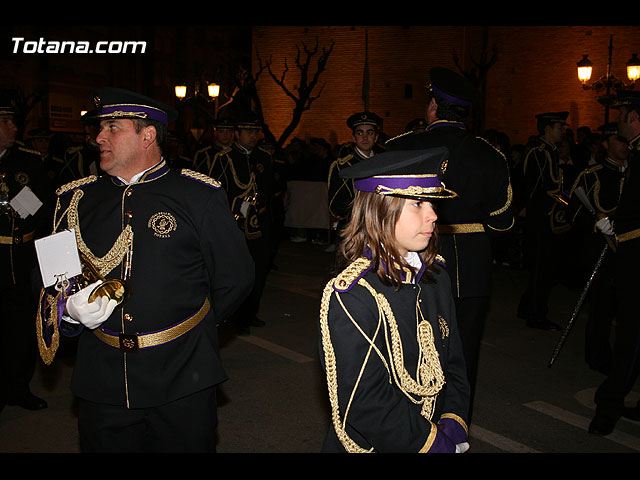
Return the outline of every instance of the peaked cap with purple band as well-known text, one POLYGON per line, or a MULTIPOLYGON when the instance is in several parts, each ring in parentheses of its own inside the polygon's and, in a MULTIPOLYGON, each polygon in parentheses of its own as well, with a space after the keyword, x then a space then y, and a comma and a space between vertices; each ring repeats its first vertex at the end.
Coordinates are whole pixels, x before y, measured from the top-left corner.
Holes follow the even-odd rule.
POLYGON ((435 67, 430 70, 430 75, 431 83, 427 88, 435 95, 455 105, 467 107, 473 104, 478 98, 478 93, 471 82, 452 70, 442 67, 435 67))
POLYGON ((127 90, 111 87, 102 87, 94 90, 92 94, 92 98, 97 110, 94 118, 103 119, 114 119, 121 118, 154 120, 166 125, 177 118, 177 112, 172 108, 149 97, 127 90))
POLYGON ((422 150, 394 150, 381 153, 360 162, 341 171, 340 177, 354 179, 354 187, 360 191, 405 198, 428 199, 440 199, 457 197, 456 193, 447 189, 441 179, 446 169, 449 153, 447 147, 436 147, 422 150))

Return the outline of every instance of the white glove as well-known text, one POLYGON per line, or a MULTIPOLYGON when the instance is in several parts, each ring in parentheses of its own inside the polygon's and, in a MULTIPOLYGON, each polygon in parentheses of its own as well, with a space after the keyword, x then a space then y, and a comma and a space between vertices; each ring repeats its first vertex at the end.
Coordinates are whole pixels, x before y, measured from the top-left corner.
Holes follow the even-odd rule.
POLYGON ((90 329, 94 329, 107 320, 117 305, 117 301, 104 296, 100 297, 89 303, 88 298, 94 288, 103 282, 98 281, 72 295, 67 299, 66 306, 66 311, 70 318, 64 318, 71 323, 79 323, 90 329))
POLYGON ((598 228, 603 234, 608 235, 614 235, 613 222, 612 222, 606 217, 604 217, 596 222, 596 228, 598 228))
POLYGON ((456 448, 455 453, 465 453, 470 447, 469 443, 467 442, 462 442, 464 443, 456 444, 456 448))

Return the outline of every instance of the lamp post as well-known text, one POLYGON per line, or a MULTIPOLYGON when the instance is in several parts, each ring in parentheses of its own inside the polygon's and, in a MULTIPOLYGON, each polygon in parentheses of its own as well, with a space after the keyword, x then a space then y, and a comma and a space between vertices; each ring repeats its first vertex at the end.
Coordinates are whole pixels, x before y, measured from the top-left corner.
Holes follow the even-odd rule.
MULTIPOLYGON (((180 104, 190 104, 194 107, 196 116, 196 123, 201 123, 197 120, 200 118, 199 112, 204 111, 211 121, 217 119, 218 99, 220 91, 220 85, 206 81, 203 76, 195 81, 193 91, 190 93, 186 84, 175 85, 174 89, 176 97, 180 104), (209 109, 209 104, 213 104, 213 116, 209 109)), ((189 129, 197 142, 205 129, 196 124, 196 127, 189 129)), ((205 124, 210 123, 206 119, 205 124)))
POLYGON ((626 84, 611 73, 612 60, 613 54, 613 35, 611 35, 609 44, 607 69, 605 74, 591 85, 587 84, 591 77, 593 66, 592 62, 588 59, 588 55, 583 55, 583 57, 577 64, 578 79, 581 81, 584 90, 593 90, 599 94, 605 91, 604 95, 597 97, 598 102, 605 106, 605 125, 609 120, 609 109, 614 97, 612 90, 616 92, 634 88, 636 82, 640 76, 640 60, 635 52, 626 65, 628 79, 632 83, 626 84))

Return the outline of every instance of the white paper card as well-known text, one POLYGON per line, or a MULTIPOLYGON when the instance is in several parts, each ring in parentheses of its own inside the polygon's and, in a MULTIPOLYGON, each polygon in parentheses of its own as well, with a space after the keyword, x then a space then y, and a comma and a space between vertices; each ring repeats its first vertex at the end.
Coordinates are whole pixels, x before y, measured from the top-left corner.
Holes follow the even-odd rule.
POLYGON ((10 202, 10 204, 15 211, 23 218, 35 214, 42 205, 42 203, 29 187, 25 186, 10 202))
POLYGON ((44 286, 47 287, 54 285, 62 275, 69 279, 82 273, 82 269, 74 229, 62 231, 40 239, 35 240, 35 245, 42 278, 44 286))

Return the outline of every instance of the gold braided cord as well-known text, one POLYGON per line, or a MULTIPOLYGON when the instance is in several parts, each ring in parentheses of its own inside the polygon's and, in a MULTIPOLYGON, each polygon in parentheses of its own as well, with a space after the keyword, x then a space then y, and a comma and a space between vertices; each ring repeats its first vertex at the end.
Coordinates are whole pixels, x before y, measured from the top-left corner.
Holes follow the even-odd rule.
MULTIPOLYGON (((405 366, 402 341, 393 312, 385 296, 376 291, 362 278, 358 283, 368 289, 377 302, 379 308, 384 312, 391 335, 392 344, 391 356, 398 380, 398 386, 403 393, 416 404, 422 403, 422 415, 431 421, 437 395, 444 384, 444 374, 441 367, 438 353, 435 347, 432 326, 423 318, 418 322, 417 335, 419 350, 419 362, 416 379, 412 378, 405 366), (420 399, 414 399, 411 395, 417 395, 420 399)), ((417 312, 422 313, 417 304, 416 306, 417 312)))
POLYGON ((85 243, 82 237, 80 229, 78 213, 78 204, 84 193, 82 190, 75 190, 69 206, 66 212, 68 228, 75 230, 76 239, 78 244, 78 248, 100 272, 104 277, 122 262, 128 252, 133 241, 133 231, 130 225, 126 226, 116 240, 114 244, 108 252, 103 257, 97 257, 89 248, 85 243))
MULTIPOLYGON (((45 310, 50 312, 46 321, 47 325, 54 327, 51 340, 51 344, 47 346, 44 340, 43 322, 41 308, 40 306, 37 310, 36 319, 36 327, 38 350, 43 361, 47 366, 52 363, 59 346, 59 340, 58 319, 57 296, 52 296, 42 289, 40 295, 39 304, 42 305, 42 299, 46 294, 47 309, 45 310)), ((62 293, 58 293, 60 296, 62 293)))
POLYGON ((340 421, 340 416, 338 400, 338 393, 337 374, 335 354, 331 341, 328 323, 328 314, 330 298, 333 291, 333 280, 330 280, 324 288, 321 302, 320 315, 320 322, 322 343, 325 359, 325 367, 331 410, 332 422, 339 440, 348 453, 373 453, 373 448, 367 450, 361 447, 348 436, 340 421))
POLYGON ((418 303, 416 301, 416 312, 417 338, 419 350, 416 379, 412 378, 405 365, 402 342, 395 317, 386 298, 375 290, 365 279, 359 279, 358 284, 366 288, 376 301, 379 313, 378 324, 373 338, 368 338, 347 310, 336 291, 336 297, 350 320, 367 341, 370 346, 349 399, 344 418, 341 422, 338 398, 338 387, 336 358, 331 339, 328 322, 328 315, 330 299, 333 292, 335 279, 331 279, 325 287, 321 301, 320 316, 320 323, 328 390, 332 414, 332 423, 339 440, 348 453, 371 453, 373 449, 364 449, 351 439, 345 429, 348 413, 363 372, 373 350, 375 351, 390 374, 389 382, 394 383, 413 404, 422 404, 421 415, 431 422, 437 397, 445 382, 444 374, 441 367, 438 353, 435 347, 433 331, 429 322, 424 319, 418 303), (384 356, 374 344, 381 328, 384 328, 385 340, 390 363, 385 360, 384 356))

